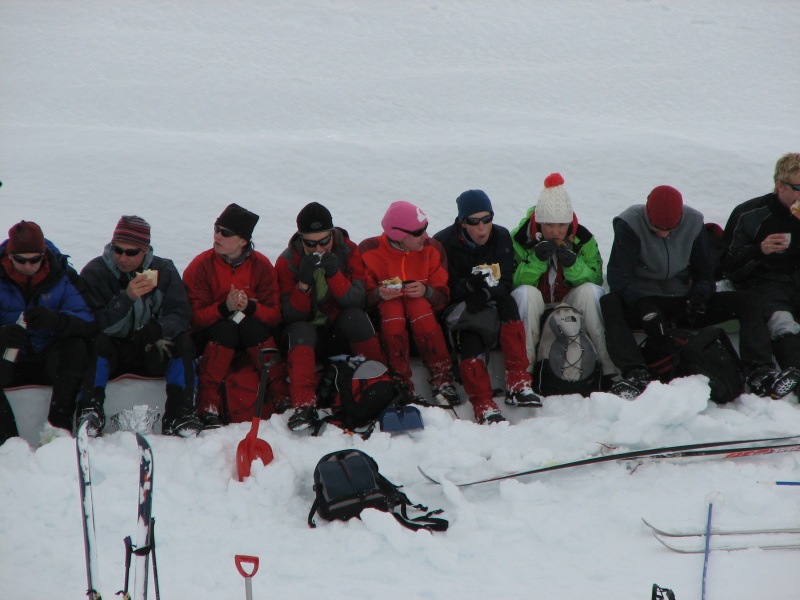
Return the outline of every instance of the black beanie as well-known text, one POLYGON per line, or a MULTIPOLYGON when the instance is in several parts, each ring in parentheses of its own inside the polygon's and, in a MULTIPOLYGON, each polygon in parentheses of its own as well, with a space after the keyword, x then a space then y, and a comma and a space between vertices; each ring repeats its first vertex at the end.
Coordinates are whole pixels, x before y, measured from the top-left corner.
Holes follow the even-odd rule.
POLYGON ((314 233, 333 230, 333 226, 331 213, 322 205, 316 202, 313 202, 306 205, 299 213, 296 220, 298 233, 303 234, 314 233))
POLYGON ((259 216, 236 204, 229 204, 216 221, 215 225, 229 230, 248 241, 251 240, 253 231, 259 219, 259 216))

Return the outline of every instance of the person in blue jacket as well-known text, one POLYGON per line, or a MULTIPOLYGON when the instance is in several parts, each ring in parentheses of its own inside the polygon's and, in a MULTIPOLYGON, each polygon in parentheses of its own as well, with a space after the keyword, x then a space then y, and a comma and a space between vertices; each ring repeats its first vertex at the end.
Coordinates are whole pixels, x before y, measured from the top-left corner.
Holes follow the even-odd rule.
MULTIPOLYGON (((94 317, 82 294, 84 290, 83 282, 67 260, 52 243, 45 239, 40 227, 36 223, 23 220, 10 228, 8 238, 0 246, 0 388, 30 384, 53 385, 48 418, 49 426, 72 431, 76 399, 87 357, 87 341, 95 332, 94 317)), ((0 389, 0 443, 18 435, 15 417, 6 396, 0 389)))

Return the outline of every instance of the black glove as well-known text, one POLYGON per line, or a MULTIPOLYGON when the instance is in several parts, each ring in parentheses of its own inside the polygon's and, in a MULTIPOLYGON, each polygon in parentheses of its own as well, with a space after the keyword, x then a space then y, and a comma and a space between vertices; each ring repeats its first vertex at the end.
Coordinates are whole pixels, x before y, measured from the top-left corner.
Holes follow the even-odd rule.
POLYGON ((483 290, 488 289, 488 284, 486 280, 488 273, 480 272, 471 274, 467 279, 466 284, 467 290, 471 292, 475 292, 479 290, 483 290))
POLYGON ((138 344, 145 346, 149 344, 153 344, 163 337, 163 333, 161 325, 156 320, 151 320, 134 333, 133 340, 138 344))
POLYGON ((636 310, 641 320, 642 329, 649 336, 660 337, 665 335, 666 318, 659 308, 648 298, 641 298, 636 304, 636 310))
POLYGON ((577 254, 572 249, 572 245, 566 241, 564 244, 558 246, 555 252, 563 267, 568 268, 574 265, 577 259, 577 254))
POLYGON ((556 244, 554 241, 546 240, 540 242, 534 246, 534 252, 537 258, 542 261, 547 262, 552 256, 556 250, 556 244))
POLYGON ((700 294, 694 294, 689 297, 686 302, 686 311, 690 320, 693 321, 699 316, 704 314, 707 309, 706 301, 700 294))
POLYGON ((325 273, 325 277, 329 279, 334 276, 339 269, 339 257, 331 252, 325 252, 320 259, 320 264, 325 273))
POLYGON ((28 309, 24 313, 24 318, 28 328, 33 330, 48 329, 58 330, 62 323, 62 315, 58 312, 43 306, 36 306, 28 309))
POLYGON ((0 348, 13 348, 20 349, 24 347, 27 339, 27 334, 24 328, 17 324, 11 324, 0 327, 0 348))
POLYGON ((465 301, 466 307, 466 311, 470 313, 476 313, 486 308, 490 298, 490 294, 488 288, 480 288, 466 297, 465 301))
POLYGON ((316 254, 309 254, 304 257, 301 260, 298 267, 298 280, 305 285, 311 286, 314 281, 314 274, 317 269, 321 267, 321 257, 316 254))

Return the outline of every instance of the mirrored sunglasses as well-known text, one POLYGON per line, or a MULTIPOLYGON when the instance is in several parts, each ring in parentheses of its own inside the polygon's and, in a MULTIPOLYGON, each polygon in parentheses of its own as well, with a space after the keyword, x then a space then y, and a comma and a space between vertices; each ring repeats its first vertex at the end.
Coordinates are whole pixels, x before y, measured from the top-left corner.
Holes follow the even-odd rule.
POLYGON ((10 254, 11 258, 17 263, 23 265, 29 263, 33 265, 41 262, 44 257, 43 253, 38 256, 27 258, 20 256, 16 254, 10 254))
POLYGON ((800 184, 792 184, 785 181, 782 181, 783 184, 789 187, 796 192, 800 192, 800 184))
POLYGON ((331 241, 333 233, 331 233, 323 238, 319 240, 311 240, 301 237, 301 239, 304 245, 309 248, 321 247, 327 245, 331 241))
POLYGON ((112 248, 115 253, 119 255, 123 254, 129 257, 134 257, 144 251, 140 248, 128 249, 124 249, 116 245, 113 245, 112 248))
POLYGON ((423 235, 427 229, 428 225, 426 222, 425 226, 419 229, 412 231, 407 230, 399 227, 394 227, 392 228, 405 233, 414 237, 419 237, 423 235))
POLYGON ((465 218, 464 221, 467 225, 476 226, 480 223, 487 224, 492 223, 493 219, 493 214, 490 214, 480 218, 470 217, 465 218))
POLYGON ((221 234, 223 237, 228 238, 232 237, 238 234, 228 229, 223 228, 215 224, 214 228, 214 232, 217 233, 221 234))

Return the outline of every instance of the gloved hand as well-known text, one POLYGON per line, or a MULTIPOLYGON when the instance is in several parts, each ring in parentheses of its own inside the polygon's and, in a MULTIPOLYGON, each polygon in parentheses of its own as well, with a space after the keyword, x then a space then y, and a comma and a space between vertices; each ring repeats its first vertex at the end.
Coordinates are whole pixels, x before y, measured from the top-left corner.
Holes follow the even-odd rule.
POLYGON ((316 254, 308 254, 301 259, 298 268, 298 280, 305 285, 311 286, 314 281, 314 272, 321 267, 321 257, 316 254))
POLYGON ((465 299, 466 311, 470 313, 476 313, 486 308, 490 298, 490 294, 488 288, 481 288, 471 293, 465 299))
POLYGON ((548 240, 545 240, 540 242, 534 246, 534 253, 538 259, 545 262, 549 260, 556 251, 556 242, 548 240))
POLYGON ((339 257, 331 252, 325 252, 320 259, 320 263, 325 273, 325 277, 329 279, 334 276, 339 269, 339 257))
POLYGON ((36 306, 29 309, 24 312, 24 317, 28 328, 36 330, 43 329, 49 329, 58 330, 62 322, 62 315, 58 312, 43 306, 36 306))
POLYGON ((472 273, 467 279, 466 286, 468 293, 465 299, 466 307, 467 312, 474 313, 479 311, 485 308, 490 298, 490 293, 488 288, 488 284, 486 280, 488 273, 472 273))
POLYGON ((699 316, 704 314, 707 309, 706 301, 700 294, 694 294, 689 297, 686 302, 686 311, 690 320, 693 321, 699 316))
POLYGON ((153 344, 162 338, 163 333, 161 325, 155 320, 152 319, 133 334, 133 341, 138 344, 144 345, 153 344))
POLYGON ((635 308, 641 320, 642 328, 648 336, 664 336, 666 327, 666 319, 663 313, 658 307, 650 298, 644 297, 637 301, 635 308))
POLYGON ((569 242, 566 242, 561 245, 557 246, 556 251, 555 251, 558 258, 564 268, 568 268, 574 265, 577 259, 577 254, 573 251, 572 246, 569 242))
POLYGON ((19 349, 24 347, 27 339, 27 334, 24 328, 17 324, 11 324, 0 327, 0 348, 14 348, 19 349))
POLYGON ((487 289, 488 285, 487 281, 488 273, 479 272, 472 274, 467 278, 466 285, 467 290, 471 292, 487 289))

